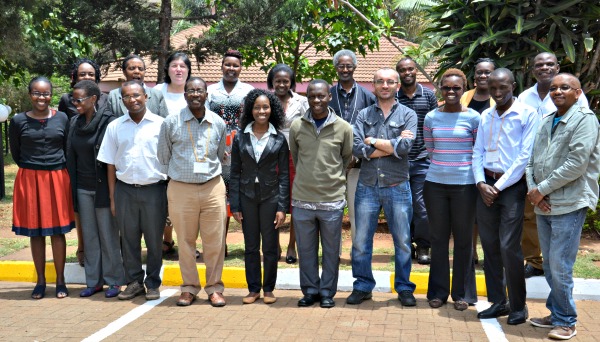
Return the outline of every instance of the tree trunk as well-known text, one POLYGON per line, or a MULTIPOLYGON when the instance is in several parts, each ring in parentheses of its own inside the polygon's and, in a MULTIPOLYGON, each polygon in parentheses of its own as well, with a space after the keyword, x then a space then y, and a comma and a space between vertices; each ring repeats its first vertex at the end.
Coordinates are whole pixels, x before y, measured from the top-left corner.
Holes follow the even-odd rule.
POLYGON ((172 23, 171 10, 171 0, 161 0, 161 8, 159 18, 159 42, 158 55, 157 78, 156 83, 162 83, 164 79, 165 75, 164 71, 166 62, 170 49, 170 36, 172 23))

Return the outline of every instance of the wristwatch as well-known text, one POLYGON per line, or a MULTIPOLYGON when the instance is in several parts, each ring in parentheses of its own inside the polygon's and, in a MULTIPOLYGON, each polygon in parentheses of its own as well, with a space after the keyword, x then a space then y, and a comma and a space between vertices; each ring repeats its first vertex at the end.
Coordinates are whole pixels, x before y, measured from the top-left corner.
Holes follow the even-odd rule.
POLYGON ((377 142, 377 139, 373 138, 371 138, 370 140, 370 144, 372 147, 376 147, 375 146, 377 142))

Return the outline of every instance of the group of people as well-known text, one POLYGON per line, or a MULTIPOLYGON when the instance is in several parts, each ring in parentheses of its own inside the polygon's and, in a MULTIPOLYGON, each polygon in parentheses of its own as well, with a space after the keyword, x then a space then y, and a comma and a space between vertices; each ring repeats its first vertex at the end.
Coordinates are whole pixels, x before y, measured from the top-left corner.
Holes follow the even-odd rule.
POLYGON ((153 88, 144 85, 145 61, 135 54, 123 59, 122 68, 126 81, 107 96, 99 92, 99 67, 91 60, 80 60, 73 66, 73 92, 62 96, 60 112, 49 108, 53 85, 44 77, 35 77, 28 86, 33 109, 14 116, 9 127, 11 152, 19 168, 15 182, 13 232, 29 236, 38 279, 31 297, 38 299, 45 297, 45 236, 51 236, 57 275, 56 297, 69 296, 64 280, 65 234, 75 227, 74 209, 78 214, 87 287, 79 295, 86 298, 106 288, 105 296, 127 300, 144 293, 148 300, 160 298, 162 256, 173 251, 172 228, 176 232, 182 281, 178 306, 192 305, 201 289, 196 263, 196 240, 200 234, 206 273, 205 289, 212 307, 226 306, 222 276, 229 214, 243 226, 248 294, 242 300, 247 305, 258 300, 274 304, 278 262, 281 254, 278 229, 290 212, 292 230, 285 262, 299 262, 302 296, 297 306, 334 307, 340 260, 342 217, 347 206, 352 228, 352 272, 355 282, 346 303, 355 305, 371 298, 375 283, 372 270, 373 239, 382 208, 394 242, 395 260, 394 287, 403 306, 415 306, 414 285, 409 279, 413 256, 420 263, 431 264, 427 298, 430 307, 439 309, 451 296, 455 310, 465 310, 477 301, 474 265, 478 260, 475 247, 478 230, 484 255, 484 270, 490 308, 477 314, 482 319, 508 315, 508 324, 521 324, 527 320, 525 277, 544 274, 551 288, 547 304, 550 316, 530 319, 533 325, 552 328, 549 337, 567 340, 576 334, 576 312, 572 294, 572 269, 587 208, 596 209, 600 153, 599 126, 575 76, 560 73, 556 55, 542 52, 533 59, 533 73, 538 83, 516 98, 514 74, 487 58, 476 62, 474 90, 467 91, 467 78, 461 70, 449 69, 440 77, 441 107, 432 91, 417 82, 417 65, 411 58, 402 58, 394 68, 381 68, 374 74, 372 93, 354 80, 357 61, 354 52, 342 49, 332 57, 339 79, 335 87, 320 79, 310 81, 305 97, 295 92, 295 73, 284 63, 273 67, 267 77, 268 92, 239 81, 243 55, 232 49, 223 56, 221 82, 208 86, 203 79, 191 76, 191 63, 184 53, 173 53, 165 67, 165 82, 153 88), (141 236, 146 243, 146 270, 142 269, 141 236), (453 237, 452 277, 450 277, 449 236, 453 237), (319 272, 319 244, 322 252, 322 273, 319 272), (524 216, 533 228, 523 230, 524 216))

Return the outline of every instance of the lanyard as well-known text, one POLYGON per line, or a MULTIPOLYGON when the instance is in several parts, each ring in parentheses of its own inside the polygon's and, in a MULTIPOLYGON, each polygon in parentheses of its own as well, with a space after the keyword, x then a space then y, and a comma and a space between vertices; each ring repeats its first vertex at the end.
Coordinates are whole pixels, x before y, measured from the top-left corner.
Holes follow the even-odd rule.
MULTIPOLYGON (((496 140, 496 148, 493 150, 491 148, 493 140, 493 129, 494 119, 495 115, 492 114, 491 127, 490 131, 490 135, 488 147, 488 151, 495 151, 498 149, 499 142, 500 136, 502 132, 502 128, 504 121, 504 120, 508 114, 509 113, 505 113, 502 117, 501 123, 498 134, 498 138, 496 140)), ((497 109, 496 112, 497 114, 497 109)))
POLYGON ((208 138, 206 141, 206 145, 204 157, 201 159, 198 158, 196 146, 194 142, 193 137, 190 126, 190 121, 188 121, 187 124, 188 133, 193 150, 196 162, 205 162, 207 157, 209 148, 209 144, 211 137, 211 125, 208 126, 207 131, 208 138))

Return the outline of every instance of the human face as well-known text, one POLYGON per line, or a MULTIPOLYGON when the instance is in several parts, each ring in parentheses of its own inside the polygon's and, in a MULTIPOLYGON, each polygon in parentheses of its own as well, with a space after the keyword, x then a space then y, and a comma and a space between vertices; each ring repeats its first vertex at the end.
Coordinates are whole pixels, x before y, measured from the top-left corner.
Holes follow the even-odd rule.
POLYGON ((42 81, 38 81, 32 84, 32 88, 29 94, 33 107, 37 111, 42 112, 47 110, 51 101, 52 94, 52 90, 51 86, 48 82, 42 81))
POLYGON ((196 110, 200 109, 204 107, 207 96, 208 95, 206 91, 206 85, 202 82, 198 80, 188 81, 186 92, 183 94, 190 110, 196 110))
POLYGON ((464 82, 462 78, 458 76, 452 75, 444 78, 440 88, 442 96, 446 105, 456 105, 460 103, 460 99, 464 92, 464 82))
POLYGON ((476 87, 482 90, 488 90, 488 80, 490 75, 495 69, 494 64, 489 62, 483 62, 475 65, 475 74, 474 76, 476 87))
POLYGON ((222 66, 223 80, 230 83, 234 83, 237 82, 242 69, 240 60, 236 57, 228 56, 223 61, 222 66))
POLYGON ((172 84, 180 85, 184 85, 186 81, 189 74, 189 70, 185 62, 181 59, 176 59, 171 61, 168 67, 168 74, 170 78, 172 84))
POLYGON ((415 62, 411 60, 405 60, 398 63, 396 67, 396 70, 399 74, 402 87, 409 87, 415 84, 416 82, 417 70, 415 62))
POLYGON ((126 67, 123 71, 127 81, 135 80, 139 80, 140 82, 144 82, 145 71, 145 67, 143 61, 139 59, 135 58, 128 61, 126 67))
POLYGON ((320 118, 324 117, 328 115, 328 104, 331 99, 331 94, 327 85, 322 83, 318 83, 309 85, 307 89, 307 96, 309 107, 314 117, 320 118))
POLYGON ((130 116, 135 116, 144 114, 146 110, 146 105, 147 95, 145 94, 142 86, 138 84, 131 84, 121 88, 123 102, 128 111, 130 116))
POLYGON ((563 114, 576 103, 577 103, 578 99, 582 92, 580 84, 578 80, 572 76, 568 75, 557 75, 552 81, 550 87, 550 97, 557 108, 559 113, 563 114))
POLYGON ((269 99, 266 96, 262 95, 257 97, 254 103, 252 110, 252 114, 254 118, 255 123, 261 125, 268 125, 269 120, 271 113, 271 108, 269 99))
POLYGON ((534 59, 533 66, 533 74, 536 79, 538 83, 545 83, 549 84, 554 76, 558 74, 560 68, 556 58, 553 54, 547 53, 542 53, 537 55, 534 59))
POLYGON ((291 77, 288 73, 284 71, 279 71, 281 72, 276 73, 273 79, 273 85, 276 96, 280 97, 284 97, 289 93, 291 85, 291 77))
POLYGON ((374 89, 374 93, 379 101, 384 101, 393 100, 397 91, 400 87, 398 74, 394 71, 390 69, 383 70, 378 70, 375 75, 373 83, 374 89))
POLYGON ((72 103, 80 114, 92 114, 95 110, 94 106, 96 101, 96 96, 87 96, 85 89, 74 89, 72 95, 72 103), (80 99, 82 101, 76 101, 80 99))
POLYGON ((95 76, 95 70, 93 66, 88 63, 83 63, 79 65, 76 76, 76 82, 82 81, 85 80, 89 80, 94 82, 96 81, 95 76))
POLYGON ((355 68, 354 62, 350 56, 341 56, 338 60, 336 67, 337 74, 340 82, 344 82, 353 81, 353 75, 355 68))
POLYGON ((513 93, 516 86, 515 82, 510 83, 509 75, 505 74, 498 75, 491 75, 488 82, 490 95, 494 100, 498 109, 505 110, 509 108, 512 104, 513 100, 513 93))

